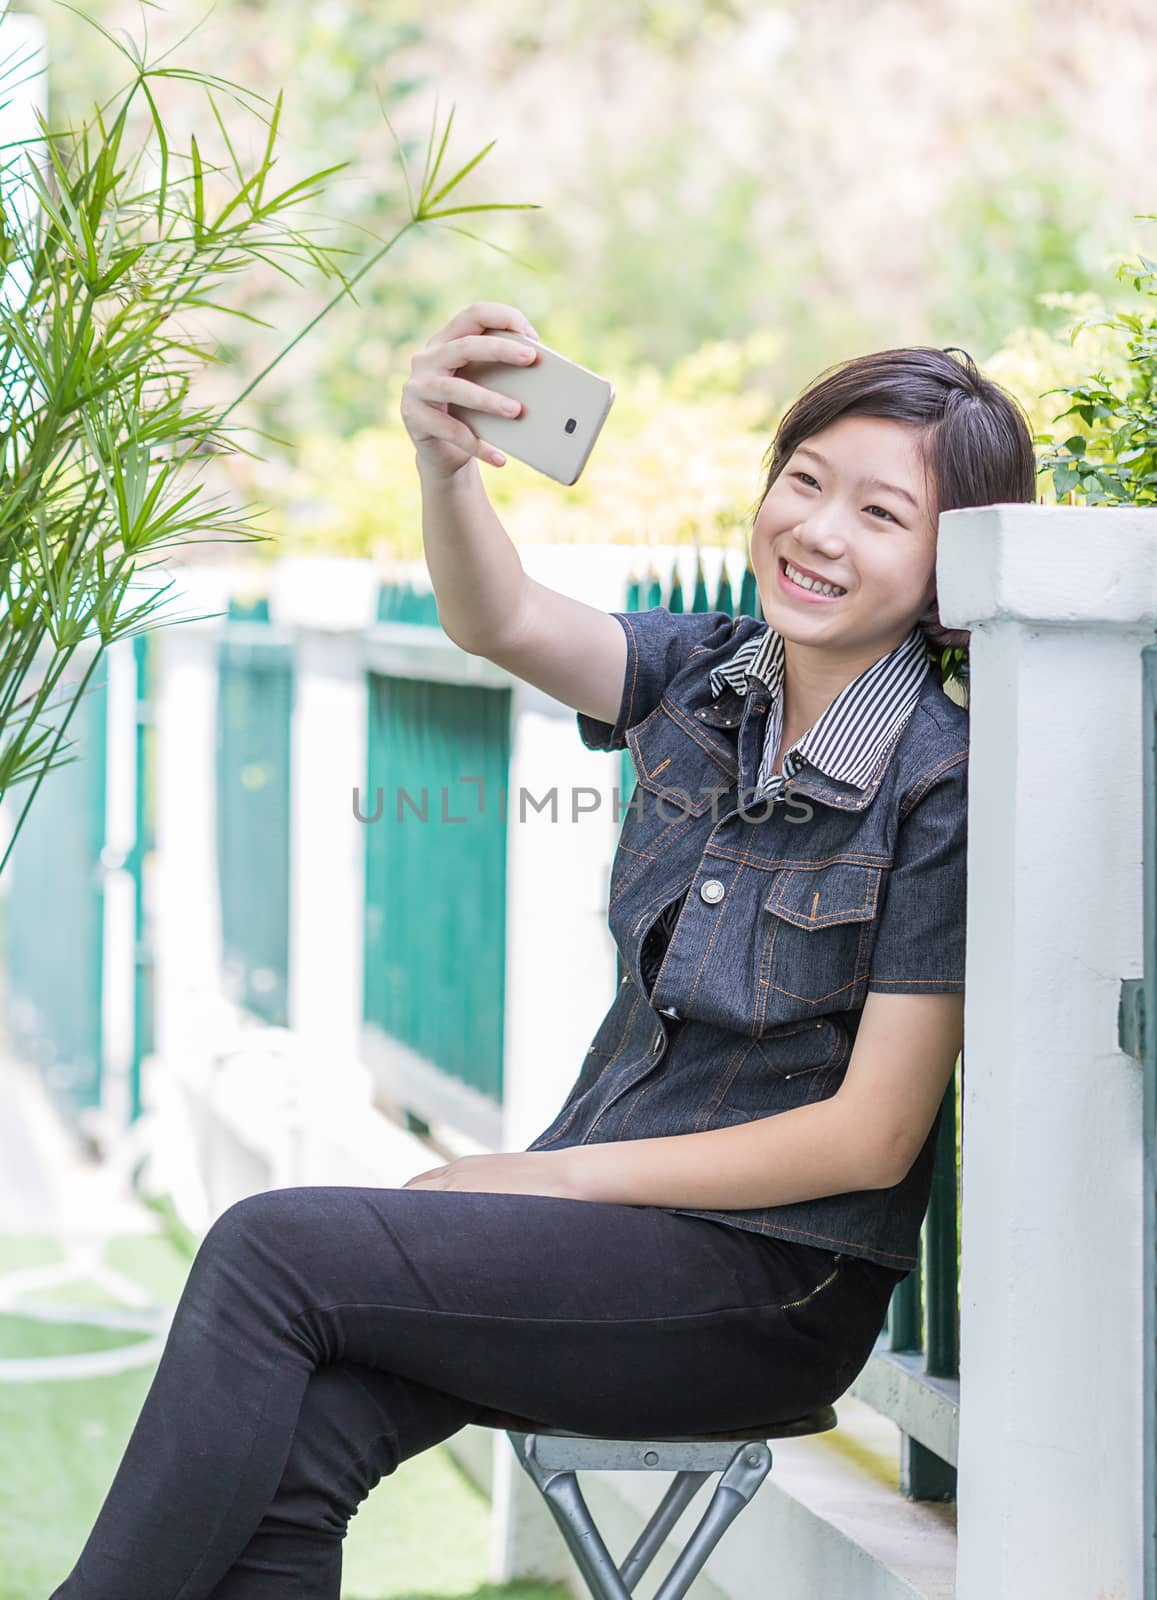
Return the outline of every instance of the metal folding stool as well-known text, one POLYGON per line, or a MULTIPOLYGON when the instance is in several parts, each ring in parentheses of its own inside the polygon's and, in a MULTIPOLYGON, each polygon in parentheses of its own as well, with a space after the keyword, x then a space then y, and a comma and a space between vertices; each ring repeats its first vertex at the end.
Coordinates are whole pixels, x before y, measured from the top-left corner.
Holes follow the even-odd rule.
POLYGON ((598 1437, 540 1425, 511 1414, 491 1410, 477 1420, 479 1425, 505 1429, 520 1462, 539 1489, 595 1600, 627 1600, 673 1527, 703 1482, 716 1470, 722 1474, 702 1518, 655 1595, 653 1600, 681 1600, 730 1524, 754 1495, 773 1464, 767 1440, 816 1434, 835 1428, 838 1419, 833 1405, 788 1421, 719 1433, 634 1440, 598 1437), (575 1474, 580 1470, 673 1470, 675 1478, 620 1567, 611 1556, 590 1515, 575 1474))

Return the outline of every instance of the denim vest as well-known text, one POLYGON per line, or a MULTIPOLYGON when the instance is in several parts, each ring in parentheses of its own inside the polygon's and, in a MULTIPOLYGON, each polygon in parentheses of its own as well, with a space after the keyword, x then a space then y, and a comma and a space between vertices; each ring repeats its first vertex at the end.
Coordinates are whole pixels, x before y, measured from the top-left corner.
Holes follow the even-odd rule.
MULTIPOLYGON (((579 732, 589 749, 631 749, 638 781, 625 815, 610 877, 608 923, 619 953, 621 979, 562 1108, 528 1150, 672 1135, 735 1125, 828 1098, 843 1082, 867 993, 952 993, 964 989, 968 715, 944 693, 937 670, 929 671, 911 715, 862 789, 803 766, 773 801, 752 802, 772 691, 753 678, 745 696, 729 685, 713 697, 708 674, 767 624, 718 612, 685 615, 657 609, 616 615, 628 639, 622 703, 614 726, 579 713, 579 732), (686 891, 686 896, 650 994, 639 969, 643 943, 667 905, 686 891)), ((908 1173, 894 1186, 749 1209, 660 1208, 857 1256, 905 1273, 916 1265, 941 1111, 908 1173)))

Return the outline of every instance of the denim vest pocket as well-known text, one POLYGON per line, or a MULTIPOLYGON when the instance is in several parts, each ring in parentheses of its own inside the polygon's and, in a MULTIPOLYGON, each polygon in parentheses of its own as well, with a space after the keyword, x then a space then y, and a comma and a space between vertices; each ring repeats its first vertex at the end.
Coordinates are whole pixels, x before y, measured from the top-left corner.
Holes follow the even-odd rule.
POLYGON ((832 1075, 847 1062, 848 1050, 844 1032, 830 1018, 798 1023, 781 1029, 751 1043, 716 1084, 697 1126, 704 1127, 754 1120, 824 1097, 824 1089, 832 1075))
POLYGON ((822 863, 798 863, 779 870, 761 908, 766 919, 757 982, 757 1022, 761 1027, 781 1016, 798 1017, 800 1006, 839 1010, 861 1007, 865 999, 883 867, 847 859, 837 859, 822 863))

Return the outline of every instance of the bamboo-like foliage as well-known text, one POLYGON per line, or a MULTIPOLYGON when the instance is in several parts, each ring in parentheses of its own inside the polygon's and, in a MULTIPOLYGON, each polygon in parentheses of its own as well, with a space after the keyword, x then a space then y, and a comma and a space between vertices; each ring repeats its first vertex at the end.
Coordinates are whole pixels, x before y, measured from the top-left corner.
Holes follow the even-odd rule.
MULTIPOLYGON (((231 413, 308 332, 417 224, 468 213, 534 206, 444 204, 493 145, 439 183, 454 115, 451 111, 437 147, 437 106, 417 199, 406 180, 409 220, 350 277, 340 266, 340 251, 292 222, 305 203, 317 200, 344 162, 317 171, 281 190, 273 181, 283 95, 275 102, 222 78, 148 58, 148 44, 125 43, 88 18, 132 68, 127 85, 79 127, 53 132, 41 116, 37 138, 0 145, 0 798, 13 785, 31 784, 0 865, 1 872, 45 773, 75 758, 66 728, 106 649, 114 642, 180 619, 160 614, 176 579, 148 575, 186 544, 265 539, 251 525, 258 512, 206 493, 205 468, 222 451, 252 455, 224 424, 231 413), (221 357, 211 341, 181 325, 185 317, 210 324, 217 314, 260 321, 229 303, 229 285, 258 261, 299 283, 292 267, 306 265, 341 283, 332 299, 229 404, 206 404, 195 392, 196 375, 221 357), (229 158, 213 164, 194 133, 186 150, 176 148, 161 107, 165 82, 178 78, 204 94, 206 128, 215 125, 229 158), (240 128, 253 117, 263 127, 261 154, 247 165, 239 156, 240 128)), ((0 97, 30 66, 27 58, 0 62, 0 97)))

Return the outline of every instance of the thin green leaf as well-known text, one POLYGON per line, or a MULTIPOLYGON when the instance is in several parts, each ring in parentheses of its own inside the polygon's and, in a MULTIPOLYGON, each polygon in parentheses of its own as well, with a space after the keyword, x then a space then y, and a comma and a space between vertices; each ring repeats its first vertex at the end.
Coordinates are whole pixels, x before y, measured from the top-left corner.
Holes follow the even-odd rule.
POLYGON ((498 141, 492 140, 446 184, 435 195, 431 196, 428 203, 432 206, 449 193, 480 163, 498 141))

